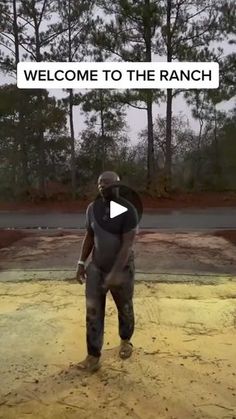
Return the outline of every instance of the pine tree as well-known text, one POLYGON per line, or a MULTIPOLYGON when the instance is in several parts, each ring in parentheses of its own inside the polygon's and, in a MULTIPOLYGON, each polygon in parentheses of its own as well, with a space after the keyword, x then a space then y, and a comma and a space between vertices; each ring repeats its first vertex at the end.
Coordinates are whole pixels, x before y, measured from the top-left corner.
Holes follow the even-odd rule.
MULTIPOLYGON (((167 62, 180 61, 207 61, 213 58, 214 54, 212 56, 209 46, 210 42, 221 38, 217 35, 217 17, 218 13, 215 1, 209 0, 161 0, 162 12, 162 18, 161 33, 157 45, 157 52, 161 55, 166 55, 167 62)), ((172 115, 173 99, 180 91, 167 88, 166 105, 166 159, 165 166, 167 182, 168 182, 167 188, 171 190, 172 162, 172 115)))
MULTIPOLYGON (((82 2, 78 0, 57 0, 58 15, 59 19, 56 24, 52 25, 56 33, 60 34, 51 45, 50 52, 45 55, 48 60, 74 62, 84 61, 88 53, 89 44, 88 39, 91 27, 91 18, 93 10, 94 1, 90 0, 86 0, 82 2)), ((71 180, 73 197, 75 197, 76 189, 76 166, 75 145, 74 122, 74 105, 78 103, 74 94, 73 89, 68 89, 68 96, 65 102, 68 109, 70 132, 71 162, 71 180)))
MULTIPOLYGON (((158 27, 160 22, 158 2, 149 0, 131 2, 127 0, 101 1, 98 2, 107 16, 109 23, 103 23, 98 27, 96 40, 97 44, 102 50, 110 53, 113 58, 125 61, 142 61, 151 62, 153 57, 156 33, 158 27)), ((137 90, 129 91, 123 96, 123 101, 129 105, 133 106, 140 109, 145 109, 147 113, 148 140, 147 151, 147 185, 148 189, 154 189, 154 177, 155 173, 154 156, 153 125, 153 104, 157 99, 158 93, 150 89, 142 91, 137 90), (140 104, 144 102, 144 107, 140 104)))
POLYGON ((27 191, 32 187, 37 187, 39 178, 38 168, 39 164, 38 143, 38 128, 43 124, 44 129, 45 151, 45 155, 47 163, 47 171, 45 175, 49 178, 61 178, 61 174, 59 174, 59 168, 55 167, 55 160, 61 167, 63 163, 65 168, 68 155, 68 140, 66 130, 66 116, 65 111, 61 104, 54 98, 50 97, 46 90, 41 90, 43 109, 40 114, 38 104, 37 90, 27 89, 24 94, 22 102, 22 95, 18 95, 18 90, 15 84, 11 84, 0 87, 0 145, 1 167, 3 171, 0 181, 1 185, 5 184, 8 189, 12 191, 14 196, 26 196, 27 191), (25 142, 27 145, 27 156, 28 184, 23 191, 15 187, 20 182, 21 172, 18 162, 18 149, 19 144, 17 141, 19 133, 18 123, 18 116, 20 112, 24 123, 24 130, 25 142))
POLYGON ((85 112, 87 129, 82 132, 82 141, 80 151, 80 156, 86 169, 88 178, 96 179, 101 172, 110 168, 114 168, 117 164, 121 150, 125 148, 127 144, 125 115, 121 105, 117 100, 116 95, 113 91, 100 89, 96 89, 87 93, 83 99, 83 111, 85 112))
MULTIPOLYGON (((22 37, 25 32, 25 23, 19 16, 19 2, 16 0, 11 0, 13 1, 1 5, 0 16, 1 14, 1 29, 0 42, 5 52, 0 57, 0 68, 3 72, 16 78, 17 65, 20 60, 20 50, 22 37)), ((15 172, 16 186, 19 190, 23 190, 27 187, 29 182, 28 178, 27 155, 27 148, 25 139, 24 124, 21 108, 20 106, 16 117, 18 124, 17 130, 18 134, 15 139, 15 143, 16 163, 14 167, 15 172), (20 176, 17 175, 18 167, 20 171, 20 176)), ((24 102, 24 92, 19 90, 15 92, 20 101, 24 102)))
MULTIPOLYGON (((45 51, 49 44, 58 34, 53 27, 48 25, 55 11, 55 0, 51 1, 47 0, 40 1, 32 0, 14 0, 8 3, 1 9, 3 18, 1 22, 2 31, 0 41, 3 47, 4 54, 1 55, 0 64, 2 70, 9 74, 16 75, 16 68, 19 61, 26 59, 34 61, 41 61, 45 56, 45 51)), ((17 134, 15 137, 15 149, 17 160, 21 167, 20 177, 18 174, 18 163, 15 165, 16 174, 20 188, 23 192, 29 185, 29 179, 30 175, 29 164, 30 159, 28 151, 30 146, 28 142, 30 139, 26 130, 25 121, 23 114, 23 106, 15 106, 19 113, 16 114, 17 134)), ((45 101, 46 100, 43 91, 39 90, 35 92, 38 102, 33 105, 37 107, 37 124, 33 125, 37 132, 37 144, 39 157, 38 162, 38 178, 43 194, 45 194, 46 167, 47 163, 44 137, 46 128, 44 110, 46 106, 45 101)), ((23 90, 15 89, 16 101, 24 104, 28 97, 28 92, 23 90)), ((34 110, 30 109, 31 113, 34 110)))

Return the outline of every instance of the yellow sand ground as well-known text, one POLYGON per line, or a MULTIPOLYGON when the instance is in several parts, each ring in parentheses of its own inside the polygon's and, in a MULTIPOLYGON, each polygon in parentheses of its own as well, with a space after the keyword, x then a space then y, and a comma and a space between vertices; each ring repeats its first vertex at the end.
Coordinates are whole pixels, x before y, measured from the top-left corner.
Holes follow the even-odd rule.
POLYGON ((106 329, 101 370, 92 375, 81 374, 76 367, 76 363, 86 355, 85 336, 85 312, 84 287, 74 283, 55 281, 51 282, 0 283, 0 419, 7 419, 82 419, 86 418, 97 419, 126 418, 143 419, 232 419, 236 417, 236 282, 230 282, 213 286, 202 286, 191 284, 137 284, 135 294, 136 329, 133 341, 135 349, 131 360, 121 361, 118 357, 117 311, 110 296, 108 298, 106 312, 106 329))

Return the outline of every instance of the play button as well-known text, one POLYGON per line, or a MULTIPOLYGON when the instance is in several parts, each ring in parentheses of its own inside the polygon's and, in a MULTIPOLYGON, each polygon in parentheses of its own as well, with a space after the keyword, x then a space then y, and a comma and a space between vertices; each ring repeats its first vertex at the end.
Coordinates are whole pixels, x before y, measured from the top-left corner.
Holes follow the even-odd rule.
POLYGON ((93 203, 93 217, 96 222, 95 228, 97 226, 110 233, 120 235, 136 228, 140 221, 142 214, 142 203, 138 194, 132 189, 118 182, 104 189, 102 195, 100 193, 93 203))
POLYGON ((114 201, 110 201, 110 218, 114 218, 128 211, 128 208, 114 201))

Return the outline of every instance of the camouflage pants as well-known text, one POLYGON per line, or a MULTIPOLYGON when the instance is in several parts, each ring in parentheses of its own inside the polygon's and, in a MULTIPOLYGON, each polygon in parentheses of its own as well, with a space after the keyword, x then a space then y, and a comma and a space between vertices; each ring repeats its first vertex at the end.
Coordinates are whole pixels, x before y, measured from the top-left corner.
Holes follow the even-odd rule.
MULTIPOLYGON (((97 268, 95 264, 91 262, 87 268, 86 293, 86 322, 87 348, 88 354, 99 357, 100 356, 103 343, 104 333, 104 323, 105 313, 106 297, 107 291, 104 287, 104 279, 107 274, 97 268)), ((134 316, 133 303, 134 277, 134 267, 131 265, 124 268, 122 275, 123 280, 121 284, 114 286, 110 286, 109 289, 118 310, 119 330, 120 339, 130 339, 134 330, 134 316)))

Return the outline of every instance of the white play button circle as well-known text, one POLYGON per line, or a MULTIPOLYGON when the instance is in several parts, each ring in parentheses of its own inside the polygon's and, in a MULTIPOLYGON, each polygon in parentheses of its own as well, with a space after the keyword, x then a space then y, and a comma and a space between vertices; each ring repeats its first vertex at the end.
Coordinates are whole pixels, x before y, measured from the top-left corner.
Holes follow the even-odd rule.
POLYGON ((114 201, 110 201, 110 218, 114 218, 128 211, 128 210, 125 206, 121 205, 114 201))

